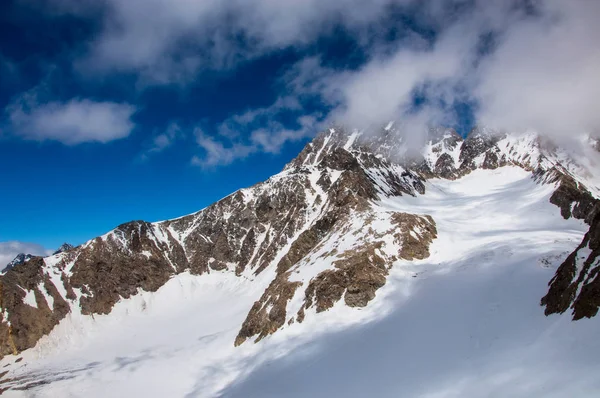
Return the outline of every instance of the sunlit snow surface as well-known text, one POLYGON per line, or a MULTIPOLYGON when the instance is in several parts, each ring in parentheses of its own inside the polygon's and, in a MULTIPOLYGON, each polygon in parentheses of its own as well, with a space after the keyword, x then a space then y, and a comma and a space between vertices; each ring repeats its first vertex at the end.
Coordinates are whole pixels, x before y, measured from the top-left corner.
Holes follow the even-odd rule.
POLYGON ((302 324, 295 323, 256 344, 248 342, 234 349, 233 341, 253 302, 258 299, 273 275, 263 275, 252 281, 226 273, 195 276, 180 274, 155 293, 144 293, 119 303, 109 316, 86 317, 72 313, 33 349, 22 354, 24 360, 16 364, 14 355, 6 357, 0 365, 9 363, 19 384, 46 383, 25 391, 7 391, 5 396, 76 397, 332 397, 600 397, 600 318, 572 322, 569 315, 545 317, 539 303, 557 266, 578 244, 587 228, 580 220, 562 220, 559 209, 547 202, 554 186, 535 184, 529 173, 511 166, 492 171, 478 170, 457 181, 429 180, 426 195, 397 197, 378 202, 379 209, 431 215, 437 223, 438 237, 431 246, 431 255, 427 260, 395 263, 387 282, 366 309, 351 309, 340 303, 327 312, 307 317, 302 324))

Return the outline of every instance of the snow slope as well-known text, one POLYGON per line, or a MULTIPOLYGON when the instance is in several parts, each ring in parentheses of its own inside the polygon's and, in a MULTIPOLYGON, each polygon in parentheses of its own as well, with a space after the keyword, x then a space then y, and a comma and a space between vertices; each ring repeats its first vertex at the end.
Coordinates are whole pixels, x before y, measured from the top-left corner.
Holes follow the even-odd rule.
POLYGON ((477 170, 456 181, 433 179, 426 182, 426 195, 384 198, 374 206, 375 212, 406 211, 433 216, 439 233, 430 248, 431 257, 418 261, 397 260, 391 269, 386 285, 377 291, 377 296, 366 308, 350 308, 339 302, 331 309, 294 323, 255 344, 249 343, 234 348, 233 341, 253 302, 259 298, 273 275, 259 274, 253 282, 226 272, 195 276, 186 272, 173 277, 155 293, 144 292, 116 304, 111 315, 82 316, 74 311, 34 348, 21 354, 25 360, 15 363, 16 356, 6 356, 0 364, 12 370, 13 384, 38 386, 25 391, 7 391, 5 396, 168 397, 278 397, 282 396, 415 397, 497 397, 599 396, 598 370, 600 318, 571 322, 569 315, 545 317, 539 303, 557 266, 577 245, 587 228, 579 219, 562 220, 559 208, 547 201, 555 186, 536 184, 529 173, 517 167, 504 167, 494 170, 477 170))

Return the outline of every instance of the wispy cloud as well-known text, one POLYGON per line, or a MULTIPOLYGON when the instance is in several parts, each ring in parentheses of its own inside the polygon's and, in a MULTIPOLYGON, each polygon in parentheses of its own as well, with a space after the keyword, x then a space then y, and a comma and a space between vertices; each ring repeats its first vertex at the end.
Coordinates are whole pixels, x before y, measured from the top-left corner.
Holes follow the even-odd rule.
POLYGON ((256 151, 256 147, 252 145, 248 145, 237 143, 231 143, 227 145, 211 136, 204 133, 201 129, 197 128, 195 131, 196 143, 204 154, 192 156, 191 164, 205 168, 227 165, 238 159, 244 159, 252 153, 256 151))
POLYGON ((150 155, 162 152, 173 145, 176 140, 183 138, 185 134, 183 130, 178 122, 172 121, 167 127, 164 131, 157 135, 152 138, 151 146, 147 151, 142 154, 142 159, 147 159, 150 155))
POLYGON ((192 164, 206 168, 230 164, 238 159, 243 159, 254 153, 267 153, 274 154, 279 153, 282 147, 289 142, 296 142, 312 135, 317 131, 319 123, 316 117, 304 114, 304 109, 296 98, 288 96, 278 98, 271 106, 257 108, 229 117, 218 126, 218 133, 215 137, 207 135, 199 128, 195 130, 196 142, 201 150, 201 153, 193 157, 192 164), (296 128, 290 128, 275 120, 284 112, 294 113, 296 128))
POLYGON ((53 140, 69 145, 74 145, 89 142, 97 142, 104 143, 126 137, 131 133, 135 125, 131 118, 136 111, 136 107, 129 104, 76 98, 65 102, 55 101, 41 102, 35 89, 21 95, 10 104, 5 110, 12 133, 25 139, 37 141, 53 140))

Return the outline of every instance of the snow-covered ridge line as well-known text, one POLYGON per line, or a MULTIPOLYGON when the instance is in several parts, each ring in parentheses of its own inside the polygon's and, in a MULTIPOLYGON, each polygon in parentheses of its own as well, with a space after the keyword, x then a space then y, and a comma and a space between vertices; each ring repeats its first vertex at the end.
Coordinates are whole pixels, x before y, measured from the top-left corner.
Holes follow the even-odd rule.
MULTIPOLYGON (((541 135, 534 132, 504 134, 495 144, 495 150, 509 162, 535 169, 549 170, 554 167, 560 167, 563 171, 588 188, 595 197, 600 197, 600 178, 583 165, 578 164, 568 152, 560 148, 554 148, 548 151, 543 151, 540 146, 541 135)), ((450 130, 444 130, 439 141, 431 140, 423 147, 422 154, 427 165, 434 171, 437 161, 445 154, 450 155, 453 161, 452 165, 456 170, 461 167, 460 154, 465 140, 450 130)), ((341 128, 331 128, 321 134, 324 138, 312 160, 314 165, 318 165, 322 152, 340 147, 353 153, 360 159, 360 155, 364 150, 365 139, 360 139, 366 135, 363 131, 353 130, 349 135, 341 128)), ((256 195, 256 191, 270 182, 290 177, 290 169, 294 164, 293 160, 285 167, 283 171, 252 187, 239 189, 214 203, 218 203, 236 195, 244 195, 245 203, 250 204, 256 195)), ((369 152, 377 154, 382 147, 390 147, 389 141, 402 143, 402 137, 394 134, 399 134, 397 130, 393 130, 394 122, 389 122, 384 130, 390 134, 383 138, 376 135, 374 140, 380 147, 373 148, 368 136, 366 140, 369 152)), ((158 221, 151 223, 160 226, 184 219, 198 219, 202 212, 214 205, 210 205, 205 208, 195 212, 168 220, 158 221)), ((480 153, 475 159, 476 167, 482 167, 485 157, 485 153, 480 153)), ((407 169, 394 163, 389 171, 400 174, 407 169)), ((479 131, 492 136, 498 133, 482 127, 479 131)), ((84 245, 90 245, 96 238, 87 241, 84 245)), ((115 229, 100 237, 104 239, 115 229)), ((305 165, 308 160, 304 159, 302 164, 305 165)), ((385 192, 386 188, 378 185, 385 192)), ((183 233, 183 241, 187 234, 183 233)), ((310 143, 306 146, 311 146, 315 143, 310 143)), ((188 231, 194 228, 193 224, 188 231)), ((372 172, 377 174, 377 169, 372 172)))

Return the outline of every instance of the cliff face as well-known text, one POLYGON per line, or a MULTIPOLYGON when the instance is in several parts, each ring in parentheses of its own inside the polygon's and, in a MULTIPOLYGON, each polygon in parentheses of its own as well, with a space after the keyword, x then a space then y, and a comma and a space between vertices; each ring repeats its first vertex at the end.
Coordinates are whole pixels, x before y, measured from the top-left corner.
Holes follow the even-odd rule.
MULTIPOLYGON (((574 321, 585 317, 590 318, 597 315, 600 304, 600 247, 600 201, 596 200, 584 207, 592 209, 582 214, 590 224, 590 229, 579 245, 560 266, 549 284, 548 294, 542 298, 541 304, 546 307, 546 315, 561 313, 571 309, 574 321)), ((582 207, 580 202, 573 203, 574 208, 582 207)), ((563 216, 571 216, 567 213, 563 212, 563 216)), ((573 217, 578 214, 573 211, 573 217)))
POLYGON ((8 271, 2 278, 0 289, 0 305, 4 310, 3 321, 0 325, 0 345, 2 354, 14 354, 31 347, 44 335, 50 332, 69 311, 70 306, 48 274, 43 271, 45 261, 40 257, 34 257, 27 262, 19 264, 8 271))
POLYGON ((157 223, 134 221, 119 226, 112 231, 81 246, 16 266, 0 278, 1 317, 0 328, 0 355, 12 354, 32 347, 68 313, 76 309, 87 315, 110 313, 115 303, 143 291, 156 291, 174 275, 184 272, 200 275, 219 272, 253 280, 259 276, 268 282, 261 297, 253 304, 235 340, 236 345, 274 333, 286 323, 299 322, 337 305, 365 307, 385 284, 389 269, 398 261, 409 261, 429 257, 429 244, 437 237, 436 222, 430 215, 391 211, 377 204, 386 197, 427 195, 425 181, 432 178, 457 179, 478 168, 493 169, 507 165, 519 166, 529 171, 539 184, 552 184, 557 188, 550 201, 561 208, 563 216, 586 219, 593 227, 569 264, 561 266, 544 301, 548 312, 565 311, 573 301, 583 316, 593 313, 590 307, 598 308, 597 289, 591 283, 597 274, 597 217, 593 216, 597 203, 576 163, 553 150, 545 149, 536 135, 501 135, 482 129, 475 130, 465 141, 451 130, 432 131, 427 144, 417 152, 408 150, 396 132, 389 128, 370 136, 333 128, 318 135, 282 172, 259 184, 239 191, 194 214, 157 223), (579 266, 578 257, 590 250, 590 262, 579 266))

